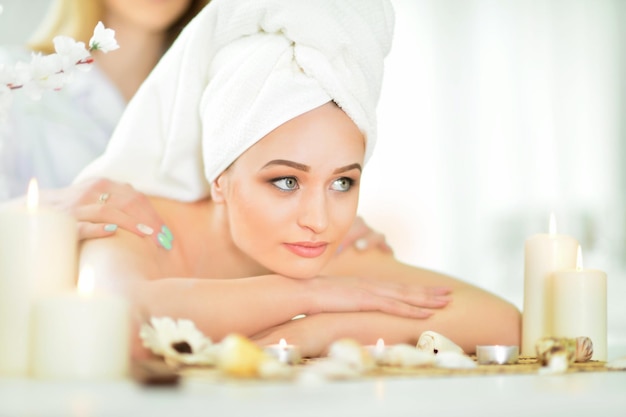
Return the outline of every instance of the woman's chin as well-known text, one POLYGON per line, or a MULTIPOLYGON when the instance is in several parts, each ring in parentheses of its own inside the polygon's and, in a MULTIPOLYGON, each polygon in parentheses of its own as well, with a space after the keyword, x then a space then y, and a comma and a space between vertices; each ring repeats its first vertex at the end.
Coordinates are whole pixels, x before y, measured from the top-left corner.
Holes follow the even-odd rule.
POLYGON ((290 265, 286 265, 284 264, 279 267, 274 269, 277 274, 290 278, 295 279, 310 279, 315 277, 319 275, 325 263, 324 262, 323 266, 321 262, 312 262, 307 262, 290 265))

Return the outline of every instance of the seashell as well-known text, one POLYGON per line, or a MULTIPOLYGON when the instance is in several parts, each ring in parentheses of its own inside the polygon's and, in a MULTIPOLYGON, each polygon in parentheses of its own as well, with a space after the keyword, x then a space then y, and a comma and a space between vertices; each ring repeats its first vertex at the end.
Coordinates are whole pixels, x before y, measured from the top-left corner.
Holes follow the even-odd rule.
POLYGON ((547 337, 537 340, 535 347, 536 347, 537 361, 543 366, 548 366, 551 359, 554 355, 564 355, 567 363, 574 363, 576 356, 576 339, 566 338, 547 337))
POLYGON ((465 353, 462 348, 444 336, 434 331, 424 331, 420 336, 417 343, 417 349, 421 351, 426 351, 435 354, 445 351, 451 351, 463 354, 465 353))
POLYGON ((582 336, 576 338, 575 362, 587 362, 592 358, 593 354, 593 345, 592 340, 588 337, 582 336))
POLYGON ((347 364, 359 372, 364 372, 373 369, 376 365, 375 360, 373 357, 361 344, 354 340, 349 338, 344 338, 333 342, 329 348, 328 357, 343 363, 347 364))
POLYGON ((422 351, 408 344, 397 344, 389 347, 385 352, 382 363, 386 365, 405 367, 410 367, 429 366, 434 364, 436 357, 433 353, 426 351, 422 351))
POLYGON ((436 367, 450 369, 472 369, 478 367, 475 361, 464 353, 460 353, 457 351, 441 351, 435 356, 436 360, 435 363, 436 367))
POLYGON ((260 347, 242 335, 236 334, 230 334, 224 338, 220 344, 221 346, 218 357, 217 367, 224 372, 230 375, 240 377, 248 377, 257 376, 262 363, 271 359, 260 347))

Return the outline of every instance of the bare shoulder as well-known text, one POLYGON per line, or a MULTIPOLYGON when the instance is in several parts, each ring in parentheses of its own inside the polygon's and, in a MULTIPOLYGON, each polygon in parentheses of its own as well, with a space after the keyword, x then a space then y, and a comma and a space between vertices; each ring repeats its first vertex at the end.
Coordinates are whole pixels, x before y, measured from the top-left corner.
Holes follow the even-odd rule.
POLYGON ((97 282, 107 286, 120 286, 133 281, 159 278, 165 266, 164 261, 159 255, 159 248, 148 238, 143 238, 123 230, 118 230, 114 236, 84 241, 80 247, 80 253, 79 264, 81 268, 88 266, 94 269, 97 282))
POLYGON ((416 283, 424 285, 449 286, 454 288, 471 287, 468 283, 445 274, 411 265, 400 261, 392 254, 373 249, 361 252, 351 248, 334 257, 322 273, 329 275, 354 276, 358 277, 416 283))

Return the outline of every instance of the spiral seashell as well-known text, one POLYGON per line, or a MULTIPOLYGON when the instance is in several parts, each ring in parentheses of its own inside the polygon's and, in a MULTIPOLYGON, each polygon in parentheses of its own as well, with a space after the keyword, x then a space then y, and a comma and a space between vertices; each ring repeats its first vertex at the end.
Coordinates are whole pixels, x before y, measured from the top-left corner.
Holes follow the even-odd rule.
POLYGON ((419 338, 416 346, 418 350, 432 353, 436 355, 440 352, 449 351, 464 354, 464 352, 462 348, 444 336, 434 331, 424 331, 419 338))
POLYGON ((403 367, 417 367, 433 365, 436 360, 436 356, 431 352, 419 350, 411 345, 405 344, 398 344, 389 347, 383 360, 383 363, 387 365, 403 367))
POLYGON ((575 362, 586 362, 590 360, 593 355, 593 345, 592 340, 588 337, 582 336, 576 338, 575 362))
POLYGON ((477 367, 476 362, 467 355, 461 352, 455 351, 441 351, 436 356, 435 366, 439 368, 454 369, 472 369, 477 367))

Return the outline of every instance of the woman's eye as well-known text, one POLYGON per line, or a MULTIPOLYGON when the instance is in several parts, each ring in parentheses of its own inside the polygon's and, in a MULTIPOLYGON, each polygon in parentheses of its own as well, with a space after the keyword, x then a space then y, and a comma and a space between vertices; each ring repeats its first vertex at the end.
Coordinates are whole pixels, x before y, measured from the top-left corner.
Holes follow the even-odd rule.
POLYGON ((334 190, 344 192, 349 190, 353 184, 354 181, 351 179, 346 177, 342 177, 334 181, 331 188, 334 190))
POLYGON ((281 190, 285 191, 289 191, 294 190, 298 188, 298 183, 296 178, 294 177, 286 177, 278 179, 272 181, 272 184, 281 190))

